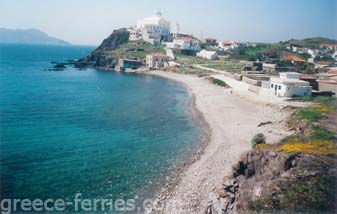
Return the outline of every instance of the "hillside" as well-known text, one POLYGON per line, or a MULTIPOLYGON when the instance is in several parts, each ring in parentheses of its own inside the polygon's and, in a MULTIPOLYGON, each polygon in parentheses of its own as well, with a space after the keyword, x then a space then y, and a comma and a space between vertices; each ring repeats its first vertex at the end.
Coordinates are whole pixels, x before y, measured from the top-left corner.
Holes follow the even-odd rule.
POLYGON ((296 39, 292 39, 287 41, 287 43, 297 45, 314 49, 319 49, 321 44, 337 44, 337 40, 320 37, 316 37, 312 38, 309 38, 300 40, 296 39))
POLYGON ((69 45, 71 44, 63 40, 53 37, 48 36, 47 34, 43 32, 36 29, 14 29, 0 28, 0 43, 4 43, 25 44, 29 44, 50 45, 69 45))
POLYGON ((129 33, 126 29, 122 28, 123 29, 114 30, 111 35, 104 39, 102 43, 88 56, 84 58, 79 60, 75 65, 78 67, 93 67, 103 69, 114 69, 119 59, 130 59, 135 60, 144 61, 147 54, 155 52, 166 52, 163 48, 155 46, 142 40, 136 41, 129 41, 129 33))
MULTIPOLYGON (((287 122, 289 129, 294 131, 294 134, 283 139, 278 144, 264 144, 268 139, 261 137, 257 140, 252 140, 253 149, 241 155, 239 162, 232 167, 232 172, 217 188, 216 194, 218 198, 209 209, 220 209, 227 213, 275 213, 279 212, 292 213, 335 213, 336 209, 336 163, 337 159, 336 134, 327 128, 327 121, 331 121, 336 113, 336 99, 329 97, 319 97, 301 98, 297 98, 296 101, 309 101, 313 102, 315 107, 306 107, 297 109, 290 117, 287 122)), ((329 122, 335 126, 337 122, 329 122)))

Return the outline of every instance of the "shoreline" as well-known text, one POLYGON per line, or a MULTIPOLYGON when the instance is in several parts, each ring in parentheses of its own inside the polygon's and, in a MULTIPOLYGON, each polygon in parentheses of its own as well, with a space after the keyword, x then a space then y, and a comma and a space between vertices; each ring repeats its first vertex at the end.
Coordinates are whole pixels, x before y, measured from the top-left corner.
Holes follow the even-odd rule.
POLYGON ((195 76, 159 71, 151 71, 145 75, 152 75, 176 81, 184 85, 192 96, 191 110, 196 112, 197 119, 202 121, 208 129, 204 131, 207 136, 206 142, 200 142, 194 153, 190 158, 183 162, 184 164, 178 167, 167 182, 164 190, 159 191, 157 200, 155 213, 204 213, 207 207, 216 196, 216 187, 230 171, 231 167, 239 158, 242 153, 250 149, 250 141, 253 136, 260 132, 266 134, 268 143, 275 143, 283 137, 290 133, 285 130, 284 118, 289 114, 276 106, 255 102, 233 94, 231 89, 226 89, 212 84, 206 80, 195 76), (267 118, 273 123, 263 127, 256 127, 261 122, 265 122, 267 118), (243 136, 238 136, 237 130, 244 132, 243 136), (257 116, 253 111, 258 111, 257 116), (247 124, 245 124, 244 120, 248 120, 247 124), (248 113, 254 113, 252 116, 248 113), (258 118, 259 114, 262 118, 258 118), (241 122, 234 122, 237 120, 241 122), (263 109, 257 110, 262 107, 263 109))

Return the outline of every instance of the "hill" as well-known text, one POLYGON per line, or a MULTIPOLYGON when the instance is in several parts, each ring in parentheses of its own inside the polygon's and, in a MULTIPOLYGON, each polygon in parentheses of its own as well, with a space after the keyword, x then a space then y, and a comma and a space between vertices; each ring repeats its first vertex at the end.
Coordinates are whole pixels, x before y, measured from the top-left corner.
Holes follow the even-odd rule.
POLYGON ((337 40, 320 37, 315 37, 313 38, 309 38, 300 40, 296 39, 292 39, 287 41, 287 43, 295 45, 297 45, 314 49, 319 49, 321 44, 337 44, 337 40))
POLYGON ((119 59, 126 59, 144 61, 147 54, 155 52, 165 52, 163 48, 155 46, 142 40, 136 41, 129 41, 129 33, 126 29, 122 28, 122 29, 115 30, 105 39, 103 41, 90 55, 84 58, 79 60, 76 64, 77 67, 94 67, 107 70, 114 69, 119 59))
POLYGON ((48 36, 47 34, 39 30, 35 29, 14 29, 0 28, 0 43, 5 43, 26 44, 30 44, 51 45, 69 45, 71 44, 63 40, 53 37, 48 36))

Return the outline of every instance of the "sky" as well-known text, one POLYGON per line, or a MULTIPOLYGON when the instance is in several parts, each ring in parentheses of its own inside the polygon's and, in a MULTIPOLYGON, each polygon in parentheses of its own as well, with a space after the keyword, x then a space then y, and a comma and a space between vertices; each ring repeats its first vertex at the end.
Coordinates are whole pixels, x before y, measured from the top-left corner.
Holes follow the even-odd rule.
POLYGON ((320 36, 337 39, 337 0, 165 0, 58 0, 0 0, 0 27, 11 28, 36 28, 43 31, 49 35, 63 39, 74 44, 91 45, 97 45, 115 29, 135 25, 137 20, 154 15, 159 10, 165 19, 179 24, 181 33, 188 33, 201 38, 210 36, 222 40, 248 41, 259 42, 277 42, 294 38, 299 39, 320 36))

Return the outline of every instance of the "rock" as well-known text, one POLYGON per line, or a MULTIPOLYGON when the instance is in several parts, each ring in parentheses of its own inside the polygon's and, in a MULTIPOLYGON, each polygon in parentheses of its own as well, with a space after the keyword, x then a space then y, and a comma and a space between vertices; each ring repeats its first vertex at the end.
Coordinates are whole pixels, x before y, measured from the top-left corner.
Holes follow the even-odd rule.
POLYGON ((66 68, 66 67, 64 63, 58 63, 52 67, 54 67, 54 68, 58 69, 62 69, 66 68))
POLYGON ((266 121, 268 122, 262 122, 257 125, 257 127, 260 127, 268 124, 272 124, 272 122, 270 121, 266 121))

